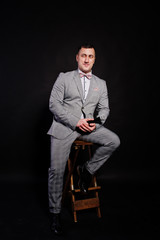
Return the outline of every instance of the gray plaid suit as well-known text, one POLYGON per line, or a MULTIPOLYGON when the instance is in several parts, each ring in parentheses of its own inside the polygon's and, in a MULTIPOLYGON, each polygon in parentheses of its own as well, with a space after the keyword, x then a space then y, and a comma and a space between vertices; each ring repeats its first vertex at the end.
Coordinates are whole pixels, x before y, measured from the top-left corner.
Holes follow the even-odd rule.
POLYGON ((49 206, 50 212, 55 213, 59 213, 61 210, 61 202, 63 186, 63 178, 67 160, 70 153, 71 146, 75 139, 79 138, 99 145, 90 161, 86 162, 85 166, 90 173, 93 174, 103 165, 120 143, 119 137, 114 133, 103 126, 109 114, 108 97, 107 87, 105 81, 92 74, 88 95, 84 103, 83 98, 83 91, 81 81, 77 70, 65 73, 60 73, 53 87, 50 98, 49 107, 53 115, 53 122, 48 132, 51 137, 51 161, 48 176, 48 184, 49 206), (96 130, 88 134, 81 134, 76 130, 76 126, 83 112, 85 118, 94 118, 95 109, 102 124, 96 124, 96 130))

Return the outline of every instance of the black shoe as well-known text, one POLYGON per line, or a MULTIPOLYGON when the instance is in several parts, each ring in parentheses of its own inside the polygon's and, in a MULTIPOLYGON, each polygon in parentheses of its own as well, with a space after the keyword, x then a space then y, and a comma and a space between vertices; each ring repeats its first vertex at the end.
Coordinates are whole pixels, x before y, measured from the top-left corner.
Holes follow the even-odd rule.
POLYGON ((60 214, 55 214, 53 213, 51 217, 52 220, 50 221, 52 221, 51 226, 51 230, 57 235, 62 235, 63 232, 62 231, 61 221, 60 218, 60 214))
POLYGON ((79 176, 79 180, 78 185, 81 191, 82 192, 86 194, 88 193, 88 189, 92 179, 92 176, 84 166, 77 166, 77 171, 79 176))

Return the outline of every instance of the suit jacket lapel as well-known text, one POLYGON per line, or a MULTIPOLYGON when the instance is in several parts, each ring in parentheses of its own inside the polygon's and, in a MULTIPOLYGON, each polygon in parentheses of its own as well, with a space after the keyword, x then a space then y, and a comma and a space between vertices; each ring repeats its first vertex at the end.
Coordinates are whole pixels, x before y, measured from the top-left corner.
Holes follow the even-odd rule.
POLYGON ((90 80, 90 84, 88 94, 85 102, 84 105, 88 103, 86 102, 88 102, 90 97, 91 97, 93 93, 93 89, 97 87, 96 79, 95 78, 93 74, 92 73, 92 78, 90 80))
POLYGON ((81 80, 79 75, 78 71, 75 71, 74 79, 78 89, 80 95, 83 102, 83 92, 81 80))

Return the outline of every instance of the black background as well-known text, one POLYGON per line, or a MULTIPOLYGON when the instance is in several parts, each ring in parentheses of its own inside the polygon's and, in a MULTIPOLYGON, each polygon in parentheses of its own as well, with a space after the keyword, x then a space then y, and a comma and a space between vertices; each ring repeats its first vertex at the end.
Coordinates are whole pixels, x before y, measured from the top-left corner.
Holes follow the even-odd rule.
POLYGON ((158 45, 159 39, 158 6, 144 3, 142 6, 130 3, 122 5, 110 4, 99 1, 86 2, 81 1, 77 2, 60 1, 56 3, 48 4, 47 1, 29 4, 29 1, 15 2, 1 1, 0 10, 0 124, 1 128, 0 141, 0 235, 1 239, 53 239, 53 233, 51 233, 48 213, 47 180, 50 152, 50 140, 47 132, 52 122, 52 115, 49 111, 48 105, 51 89, 59 73, 77 69, 75 58, 77 47, 83 42, 90 42, 94 44, 96 49, 96 62, 93 70, 94 74, 106 80, 109 94, 110 110, 110 115, 105 125, 118 134, 121 140, 121 145, 108 161, 100 170, 98 180, 101 186, 100 197, 102 217, 101 222, 97 217, 94 211, 78 213, 78 223, 74 225, 72 214, 68 213, 68 208, 63 209, 62 216, 64 223, 64 229, 69 239, 81 239, 85 238, 100 239, 142 239, 158 239, 157 235, 160 228, 159 217, 160 213, 159 176, 160 165, 159 160, 159 87, 158 45))
POLYGON ((0 72, 1 86, 0 112, 1 138, 1 160, 0 175, 7 178, 12 177, 22 177, 46 176, 49 163, 49 138, 46 134, 52 121, 52 116, 48 109, 48 101, 53 84, 59 73, 72 70, 77 68, 75 57, 78 46, 83 42, 89 41, 95 45, 96 51, 96 62, 93 70, 94 74, 106 80, 108 88, 111 112, 105 126, 117 133, 121 140, 121 146, 105 165, 101 171, 102 176, 109 176, 154 178, 159 176, 158 141, 158 117, 159 113, 158 90, 158 45, 158 14, 155 6, 151 5, 138 6, 133 4, 119 5, 97 3, 87 4, 81 2, 73 4, 61 2, 57 5, 44 3, 30 6, 27 2, 22 4, 6 4, 1 6, 1 36, 0 40, 1 56, 0 72))

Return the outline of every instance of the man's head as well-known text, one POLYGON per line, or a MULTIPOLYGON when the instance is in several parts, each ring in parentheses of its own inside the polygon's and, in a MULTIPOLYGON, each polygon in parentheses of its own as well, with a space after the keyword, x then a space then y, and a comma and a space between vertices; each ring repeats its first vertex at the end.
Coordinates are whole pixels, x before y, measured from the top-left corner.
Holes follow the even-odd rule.
POLYGON ((94 63, 95 61, 95 50, 93 46, 93 45, 88 44, 84 44, 79 47, 78 52, 76 56, 76 60, 78 64, 78 67, 82 72, 87 73, 91 71, 94 63))

